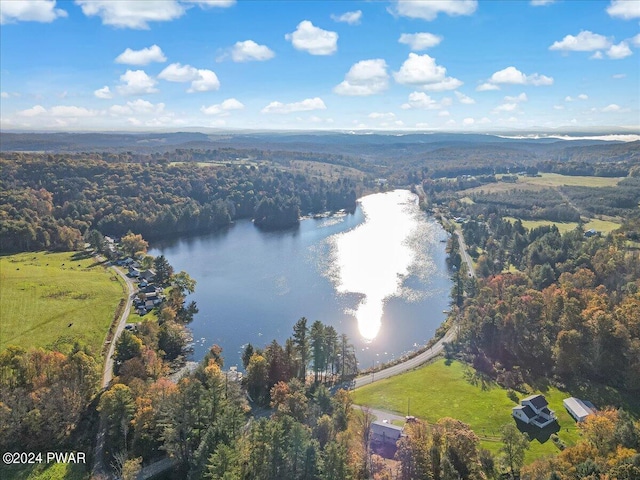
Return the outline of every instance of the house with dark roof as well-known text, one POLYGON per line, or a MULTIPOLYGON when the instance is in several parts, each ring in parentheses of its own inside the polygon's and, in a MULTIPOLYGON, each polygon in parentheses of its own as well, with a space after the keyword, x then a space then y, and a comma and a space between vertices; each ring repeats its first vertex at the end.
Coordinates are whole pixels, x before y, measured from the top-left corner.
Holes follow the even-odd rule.
POLYGON ((519 406, 512 408, 512 414, 516 419, 521 421, 526 424, 531 424, 541 428, 543 428, 557 420, 557 418, 554 411, 549 409, 545 396, 537 394, 539 395, 532 395, 521 400, 521 404, 519 406))

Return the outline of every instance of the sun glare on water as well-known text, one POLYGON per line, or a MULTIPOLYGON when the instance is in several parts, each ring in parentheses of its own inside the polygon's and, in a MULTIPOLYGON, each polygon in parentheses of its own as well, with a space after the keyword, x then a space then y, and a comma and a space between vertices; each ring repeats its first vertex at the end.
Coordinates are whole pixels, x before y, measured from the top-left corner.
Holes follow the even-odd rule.
POLYGON ((404 279, 410 274, 410 270, 417 256, 413 243, 410 239, 418 227, 418 219, 408 211, 415 208, 417 197, 408 191, 397 190, 392 192, 371 195, 361 199, 361 204, 366 220, 355 229, 333 236, 334 280, 338 292, 342 294, 358 294, 362 296, 356 308, 347 312, 353 315, 357 320, 360 333, 366 340, 374 340, 380 329, 386 300, 394 296, 401 296, 404 279))

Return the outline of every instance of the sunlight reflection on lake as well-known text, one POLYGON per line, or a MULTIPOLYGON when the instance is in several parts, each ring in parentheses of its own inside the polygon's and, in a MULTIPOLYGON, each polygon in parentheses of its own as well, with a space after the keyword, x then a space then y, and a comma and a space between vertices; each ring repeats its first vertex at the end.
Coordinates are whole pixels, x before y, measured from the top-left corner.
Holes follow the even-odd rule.
POLYGON ((415 301, 424 297, 427 292, 417 292, 404 285, 405 281, 412 272, 418 273, 422 276, 434 268, 431 257, 420 254, 420 248, 425 236, 433 233, 433 229, 424 229, 424 219, 419 209, 417 196, 405 190, 396 190, 391 192, 369 195, 359 200, 365 217, 365 222, 349 231, 334 235, 328 239, 331 245, 331 263, 327 273, 334 283, 336 290, 341 294, 356 294, 361 296, 357 308, 345 311, 357 318, 359 333, 367 340, 372 340, 377 336, 380 329, 386 301, 392 297, 400 297, 409 301, 415 301))

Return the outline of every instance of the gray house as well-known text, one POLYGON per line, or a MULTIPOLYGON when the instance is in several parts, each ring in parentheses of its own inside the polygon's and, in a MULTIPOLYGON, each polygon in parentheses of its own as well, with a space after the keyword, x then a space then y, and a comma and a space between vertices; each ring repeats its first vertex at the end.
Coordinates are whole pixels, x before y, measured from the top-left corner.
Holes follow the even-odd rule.
POLYGON ((371 425, 370 441, 374 444, 387 445, 391 445, 395 446, 397 441, 402 437, 403 427, 379 421, 374 421, 371 425))

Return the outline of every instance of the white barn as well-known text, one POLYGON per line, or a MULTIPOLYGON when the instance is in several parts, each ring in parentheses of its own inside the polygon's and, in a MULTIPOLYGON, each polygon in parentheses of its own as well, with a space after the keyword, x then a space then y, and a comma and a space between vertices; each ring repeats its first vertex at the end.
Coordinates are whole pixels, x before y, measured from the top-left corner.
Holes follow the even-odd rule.
POLYGON ((594 413, 594 409, 593 405, 588 402, 585 402, 575 397, 570 397, 563 400, 563 404, 568 412, 577 422, 581 422, 585 420, 588 416, 594 413))

